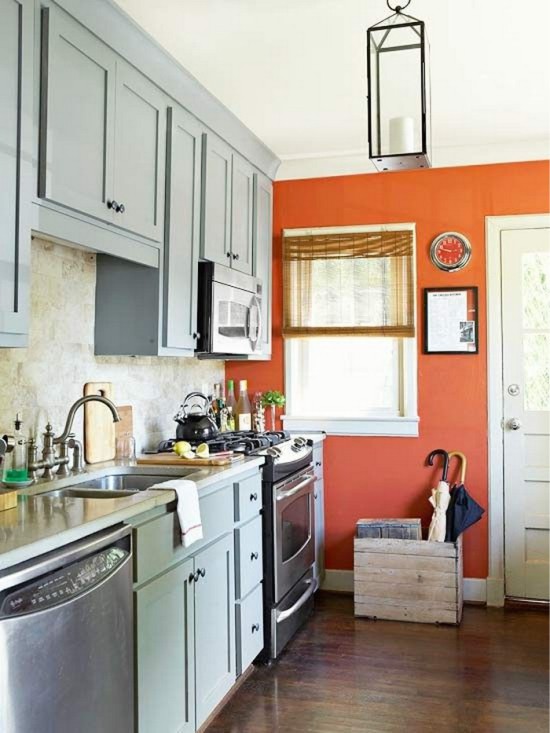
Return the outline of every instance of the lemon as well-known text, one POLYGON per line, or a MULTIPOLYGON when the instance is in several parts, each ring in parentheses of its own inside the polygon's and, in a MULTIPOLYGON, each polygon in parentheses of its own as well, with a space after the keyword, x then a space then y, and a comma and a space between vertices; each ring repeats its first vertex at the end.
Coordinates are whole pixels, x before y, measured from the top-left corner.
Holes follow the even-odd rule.
POLYGON ((183 458, 188 459, 193 459, 196 457, 194 451, 192 450, 188 450, 190 451, 186 451, 183 455, 183 458))
POLYGON ((173 450, 177 455, 182 456, 187 452, 191 451, 191 446, 189 442, 183 441, 178 441, 173 445, 173 450))
POLYGON ((201 443, 196 449, 196 451, 197 457, 201 458, 205 458, 209 457, 209 448, 207 444, 205 443, 201 443))

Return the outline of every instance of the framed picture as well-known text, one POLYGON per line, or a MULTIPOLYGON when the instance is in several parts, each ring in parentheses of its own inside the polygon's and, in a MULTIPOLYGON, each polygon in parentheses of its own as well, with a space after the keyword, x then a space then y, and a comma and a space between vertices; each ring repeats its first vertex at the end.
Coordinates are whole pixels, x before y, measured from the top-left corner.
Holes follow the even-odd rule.
POLYGON ((447 288, 424 288, 424 343, 423 354, 478 354, 478 288, 473 286, 447 288))

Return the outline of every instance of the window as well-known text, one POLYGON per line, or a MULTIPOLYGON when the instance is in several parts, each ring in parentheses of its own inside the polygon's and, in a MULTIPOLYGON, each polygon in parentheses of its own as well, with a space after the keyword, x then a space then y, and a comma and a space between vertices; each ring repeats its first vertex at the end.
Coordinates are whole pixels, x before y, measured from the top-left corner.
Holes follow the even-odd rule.
POLYGON ((394 435, 418 436, 418 421, 416 403, 416 363, 414 257, 414 224, 393 225, 304 230, 285 230, 283 253, 284 283, 284 323, 287 407, 284 423, 286 429, 323 429, 332 434, 394 435))

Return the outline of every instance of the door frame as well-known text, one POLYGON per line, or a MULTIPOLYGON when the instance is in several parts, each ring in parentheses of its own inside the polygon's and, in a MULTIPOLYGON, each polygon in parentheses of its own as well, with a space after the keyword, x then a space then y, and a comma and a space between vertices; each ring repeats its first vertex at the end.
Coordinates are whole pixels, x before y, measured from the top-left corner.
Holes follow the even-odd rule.
POLYGON ((502 426, 504 418, 502 389, 503 383, 503 349, 501 304, 502 296, 501 247, 501 235, 503 231, 526 229, 550 228, 550 213, 523 215, 495 216, 485 216, 487 303, 487 378, 488 400, 488 474, 489 520, 488 525, 489 539, 489 572, 487 580, 487 606, 503 606, 505 597, 504 526, 504 438, 502 426))

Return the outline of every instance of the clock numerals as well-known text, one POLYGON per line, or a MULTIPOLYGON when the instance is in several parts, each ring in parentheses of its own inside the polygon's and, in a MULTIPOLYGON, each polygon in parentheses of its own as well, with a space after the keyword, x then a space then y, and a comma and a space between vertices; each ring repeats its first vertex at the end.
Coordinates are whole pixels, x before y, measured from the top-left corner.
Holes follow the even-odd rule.
POLYGON ((466 266, 471 256, 471 246, 468 240, 464 235, 454 232, 445 232, 434 239, 430 248, 430 257, 433 264, 440 269, 444 271, 450 272, 459 270, 466 266))

